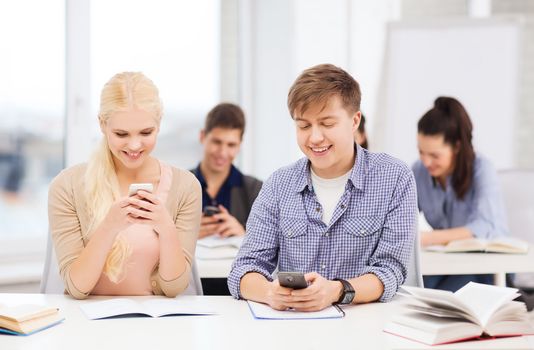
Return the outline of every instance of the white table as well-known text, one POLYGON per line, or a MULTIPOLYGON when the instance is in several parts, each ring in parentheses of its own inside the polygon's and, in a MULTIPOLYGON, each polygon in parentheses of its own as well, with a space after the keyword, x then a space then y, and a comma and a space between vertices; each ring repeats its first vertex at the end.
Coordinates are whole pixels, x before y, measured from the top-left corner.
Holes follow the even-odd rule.
POLYGON ((238 248, 231 247, 206 248, 197 246, 196 260, 200 278, 227 278, 230 272, 233 261, 238 252, 238 248))
MULTIPOLYGON (((459 253, 421 252, 421 270, 423 275, 445 275, 468 274, 495 274, 495 284, 501 286, 506 286, 506 273, 520 273, 527 272, 534 273, 534 246, 530 246, 529 252, 525 254, 476 253, 459 253)), ((197 259, 200 277, 222 278, 226 278, 230 272, 233 259, 230 258, 226 259, 215 259, 207 260, 197 259)), ((237 255, 237 248, 235 252, 237 255)))
POLYGON ((233 259, 221 259, 207 260, 197 259, 197 263, 199 274, 201 278, 227 278, 231 270, 232 262, 233 264, 233 259))
POLYGON ((421 270, 423 275, 444 275, 467 274, 495 274, 495 284, 501 286, 506 286, 506 274, 511 273, 534 272, 534 246, 530 246, 528 254, 510 254, 488 253, 451 253, 429 252, 423 251, 421 255, 421 270))
POLYGON ((245 301, 234 300, 230 297, 188 296, 180 297, 193 302, 206 303, 220 314, 213 316, 187 316, 156 318, 125 318, 89 321, 81 311, 79 305, 103 297, 80 301, 61 295, 19 294, 0 294, 0 302, 6 304, 29 303, 40 303, 59 307, 66 320, 59 325, 27 337, 20 337, 0 335, 0 350, 54 349, 82 350, 109 349, 159 349, 230 349, 267 349, 271 350, 286 349, 368 349, 372 350, 391 349, 530 349, 534 348, 534 337, 519 337, 478 342, 474 341, 445 346, 431 347, 382 332, 383 325, 399 307, 396 303, 383 304, 379 303, 345 307, 346 317, 341 319, 319 320, 294 320, 278 321, 253 319, 245 301))

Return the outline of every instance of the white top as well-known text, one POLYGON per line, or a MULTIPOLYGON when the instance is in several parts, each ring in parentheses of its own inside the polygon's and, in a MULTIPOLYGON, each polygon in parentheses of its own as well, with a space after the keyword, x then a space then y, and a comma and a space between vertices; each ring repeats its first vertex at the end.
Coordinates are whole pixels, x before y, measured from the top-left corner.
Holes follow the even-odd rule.
POLYGON ((311 178, 313 187, 318 200, 323 209, 322 221, 328 225, 332 217, 337 204, 339 201, 343 193, 352 169, 350 169, 347 173, 339 177, 330 179, 325 179, 320 177, 311 170, 311 178))
MULTIPOLYGON (((347 348, 347 344, 356 344, 356 348, 380 350, 417 349, 437 349, 404 338, 383 332, 384 325, 395 315, 401 311, 397 302, 342 306, 347 316, 338 319, 296 320, 255 320, 246 302, 236 300, 228 296, 178 296, 178 300, 188 304, 207 307, 218 313, 213 316, 184 316, 153 318, 147 317, 89 320, 80 309, 80 305, 110 298, 90 296, 87 300, 77 300, 65 295, 21 294, 0 294, 2 304, 11 305, 30 303, 58 307, 65 319, 63 323, 27 337, 0 336, 0 349, 84 350, 105 349, 124 349, 135 350, 158 349, 233 350, 250 349, 252 343, 255 350, 298 349, 338 349, 347 348)), ((440 349, 533 349, 534 336, 495 339, 481 342, 476 341, 439 346, 440 349)), ((165 297, 127 297, 137 300, 161 299, 165 297)))

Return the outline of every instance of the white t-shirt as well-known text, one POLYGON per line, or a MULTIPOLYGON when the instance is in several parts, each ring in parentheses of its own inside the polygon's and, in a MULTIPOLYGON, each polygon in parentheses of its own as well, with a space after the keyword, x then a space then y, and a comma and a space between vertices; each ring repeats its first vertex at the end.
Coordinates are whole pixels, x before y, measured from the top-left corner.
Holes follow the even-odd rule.
POLYGON ((328 225, 332 217, 337 204, 344 192, 346 184, 351 173, 352 169, 345 174, 337 178, 327 179, 322 178, 317 175, 311 169, 311 178, 313 187, 318 200, 323 209, 322 221, 328 225))

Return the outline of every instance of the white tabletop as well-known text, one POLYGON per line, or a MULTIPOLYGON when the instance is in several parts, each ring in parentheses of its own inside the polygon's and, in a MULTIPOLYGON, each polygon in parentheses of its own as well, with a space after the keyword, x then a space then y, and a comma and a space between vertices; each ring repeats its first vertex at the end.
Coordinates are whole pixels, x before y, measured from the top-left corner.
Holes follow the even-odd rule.
MULTIPOLYGON (((5 336, 0 334, 0 349, 13 350, 26 349, 91 349, 211 349, 348 349, 426 349, 425 345, 382 332, 383 324, 399 309, 395 302, 386 304, 378 303, 345 307, 346 317, 341 319, 313 320, 287 320, 283 321, 263 320, 255 320, 251 315, 246 302, 234 300, 230 297, 205 297, 186 296, 180 297, 191 302, 206 303, 219 313, 214 316, 185 316, 154 318, 124 318, 91 321, 86 318, 79 308, 80 304, 101 298, 91 298, 85 301, 77 301, 67 296, 59 295, 19 294, 0 294, 0 302, 4 304, 39 303, 59 307, 66 320, 59 325, 27 337, 5 336)), ((534 337, 515 337, 481 342, 475 341, 431 348, 436 349, 534 349, 534 337)))
POLYGON ((201 278, 227 278, 231 270, 231 267, 234 259, 230 258, 224 259, 214 259, 206 260, 197 258, 197 263, 199 274, 201 278))
POLYGON ((421 255, 421 270, 423 275, 444 275, 467 274, 494 274, 494 284, 500 286, 506 286, 506 274, 511 273, 534 272, 534 246, 531 245, 527 254, 482 253, 453 253, 431 252, 423 251, 421 255))
MULTIPOLYGON (((497 277, 496 281, 498 285, 503 285, 504 281, 504 274, 509 273, 534 272, 534 246, 531 245, 528 254, 477 253, 461 253, 421 252, 421 270, 423 275, 443 275, 466 274, 495 274, 497 277)), ((233 259, 229 258, 225 259, 203 259, 197 258, 199 273, 202 278, 210 277, 213 278, 226 278, 230 272, 233 259)), ((238 250, 234 248, 236 255, 238 250)))
POLYGON ((430 252, 423 251, 421 254, 421 269, 423 275, 439 275, 446 274, 450 275, 457 274, 484 274, 507 273, 534 272, 534 246, 530 246, 528 254, 481 253, 452 253, 430 252))

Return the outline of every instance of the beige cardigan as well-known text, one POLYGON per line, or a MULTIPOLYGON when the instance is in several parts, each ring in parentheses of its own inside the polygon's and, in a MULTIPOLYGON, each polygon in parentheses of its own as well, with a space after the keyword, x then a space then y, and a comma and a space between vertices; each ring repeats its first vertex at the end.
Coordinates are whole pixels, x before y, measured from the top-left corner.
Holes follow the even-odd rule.
MULTIPOLYGON (((80 164, 64 170, 53 180, 49 188, 48 209, 50 230, 58 261, 60 273, 67 293, 78 299, 86 298, 90 293, 83 293, 76 288, 70 278, 70 268, 73 261, 78 257, 88 241, 87 232, 89 221, 86 204, 83 184, 86 164, 80 164)), ((199 231, 202 201, 201 196, 201 187, 194 175, 188 171, 172 168, 173 172, 172 184, 168 196, 166 206, 174 219, 186 260, 186 270, 182 275, 171 281, 162 280, 158 272, 158 265, 150 276, 154 294, 172 297, 176 296, 187 288, 191 271, 191 266, 199 231)))

